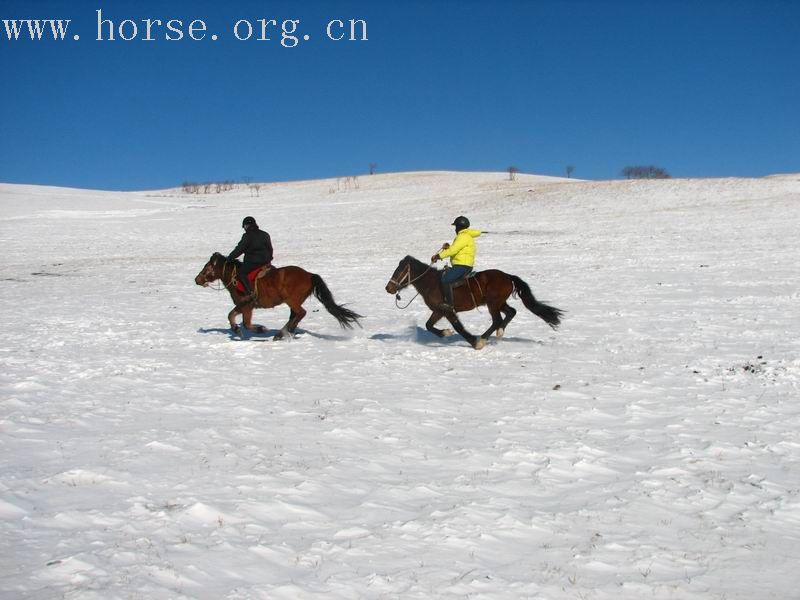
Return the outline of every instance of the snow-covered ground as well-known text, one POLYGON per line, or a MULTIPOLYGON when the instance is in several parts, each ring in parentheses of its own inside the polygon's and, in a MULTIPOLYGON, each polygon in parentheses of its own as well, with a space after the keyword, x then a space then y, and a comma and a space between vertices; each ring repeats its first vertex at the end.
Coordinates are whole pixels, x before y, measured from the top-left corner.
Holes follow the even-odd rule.
MULTIPOLYGON (((800 176, 742 179, 585 182, 521 175, 512 183, 505 174, 411 173, 332 180, 264 185, 256 198, 247 189, 192 197, 175 190, 121 194, 0 184, 0 237, 2 244, 0 369, 0 598, 91 599, 513 598, 782 600, 800 597, 800 264, 800 176), (423 329, 428 313, 419 299, 402 312, 383 288, 403 255, 426 259, 453 234, 449 223, 460 213, 489 233, 478 239, 478 268, 498 268, 524 278, 538 298, 569 312, 557 333, 513 300, 519 312, 502 339, 476 352, 460 338, 436 339, 423 329), (266 334, 241 340, 227 331, 228 294, 195 286, 194 277, 213 251, 230 252, 249 213, 272 235, 278 264, 296 264, 323 276, 337 300, 365 315, 362 329, 344 333, 313 297, 297 338, 275 343, 266 334)), ((257 311, 256 320, 273 332, 288 319, 286 307, 257 311)), ((484 331, 490 318, 485 310, 463 317, 471 331, 484 331)))

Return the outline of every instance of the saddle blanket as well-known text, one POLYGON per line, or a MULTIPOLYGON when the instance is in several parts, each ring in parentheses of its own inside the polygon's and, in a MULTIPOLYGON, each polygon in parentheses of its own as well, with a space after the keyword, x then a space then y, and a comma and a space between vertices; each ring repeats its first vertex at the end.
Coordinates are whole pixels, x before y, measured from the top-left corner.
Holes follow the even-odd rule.
MULTIPOLYGON (((251 285, 251 289, 255 289, 255 280, 259 278, 263 277, 272 269, 271 265, 267 264, 259 268, 253 269, 248 275, 248 279, 251 285)), ((236 286, 236 290, 240 292, 244 292, 244 287, 241 281, 237 281, 236 286)))

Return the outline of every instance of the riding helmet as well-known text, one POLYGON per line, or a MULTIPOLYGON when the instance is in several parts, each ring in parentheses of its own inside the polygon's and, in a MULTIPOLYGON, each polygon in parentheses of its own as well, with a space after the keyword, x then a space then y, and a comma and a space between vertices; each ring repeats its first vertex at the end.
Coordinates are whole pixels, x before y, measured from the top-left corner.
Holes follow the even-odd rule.
POLYGON ((242 226, 243 228, 247 228, 249 226, 256 226, 257 224, 255 219, 251 216, 248 216, 243 219, 242 226))
POLYGON ((458 216, 451 225, 454 225, 457 232, 467 228, 470 226, 470 222, 466 217, 462 216, 458 216))

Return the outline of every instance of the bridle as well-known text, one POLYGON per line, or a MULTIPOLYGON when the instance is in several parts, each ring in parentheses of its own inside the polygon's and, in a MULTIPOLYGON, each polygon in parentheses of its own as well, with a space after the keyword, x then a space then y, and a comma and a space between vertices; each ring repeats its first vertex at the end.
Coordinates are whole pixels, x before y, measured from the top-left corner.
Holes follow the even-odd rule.
POLYGON ((393 278, 390 279, 390 283, 394 283, 397 287, 395 298, 395 303, 398 308, 403 309, 407 308, 419 295, 419 291, 404 307, 399 305, 400 296, 399 292, 423 277, 432 268, 432 264, 427 266, 427 268, 418 276, 412 279, 411 269, 411 265, 409 262, 398 281, 393 278))
MULTIPOLYGON (((237 278, 232 277, 230 282, 226 284, 224 283, 225 275, 225 268, 229 265, 228 261, 224 261, 222 268, 221 275, 218 279, 222 285, 219 287, 211 287, 210 284, 212 282, 207 281, 202 285, 205 287, 210 287, 215 290, 219 291, 230 288, 233 284, 234 286, 237 278)), ((216 266, 212 261, 209 266, 216 270, 216 266)), ((204 277, 208 277, 206 274, 207 269, 205 269, 203 273, 204 277)), ((236 267, 232 263, 231 266, 234 270, 234 274, 236 267)))
POLYGON ((406 287, 411 283, 411 269, 410 264, 407 264, 402 277, 397 281, 393 278, 390 279, 390 283, 394 283, 397 289, 397 292, 406 287), (408 283, 402 283, 408 278, 408 283))
POLYGON ((412 279, 411 272, 411 266, 408 262, 402 276, 397 282, 394 278, 390 279, 390 283, 394 283, 397 287, 398 292, 406 287, 407 287, 423 277, 432 267, 432 265, 428 265, 426 269, 418 276, 412 279), (404 283, 407 278, 408 282, 404 283))

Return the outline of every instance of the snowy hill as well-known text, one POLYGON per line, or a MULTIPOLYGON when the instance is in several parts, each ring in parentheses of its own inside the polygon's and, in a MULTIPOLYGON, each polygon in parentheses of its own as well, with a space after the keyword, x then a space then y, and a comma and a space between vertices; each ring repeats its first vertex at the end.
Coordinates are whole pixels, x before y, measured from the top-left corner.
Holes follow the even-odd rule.
MULTIPOLYGON (((0 597, 105 599, 386 598, 786 599, 797 595, 796 565, 800 559, 800 299, 797 232, 800 227, 800 177, 593 182, 523 175, 430 172, 261 185, 257 198, 248 188, 191 196, 175 190, 118 193, 0 184, 0 236, 4 250, 0 360, 0 597), (536 296, 568 312, 557 333, 513 300, 519 312, 503 338, 476 352, 458 337, 437 339, 423 329, 429 314, 419 299, 402 311, 383 289, 399 260, 408 253, 425 261, 453 232, 449 223, 461 213, 487 233, 478 239, 478 268, 498 268, 526 279, 536 296), (313 298, 297 338, 274 343, 265 335, 242 340, 227 331, 228 294, 196 286, 193 279, 213 251, 229 252, 238 240, 243 216, 252 214, 272 236, 278 265, 295 264, 322 275, 338 301, 365 315, 362 329, 345 333, 313 298)), ((274 331, 286 321, 288 309, 258 310, 255 320, 274 331)), ((468 329, 480 332, 489 325, 484 309, 463 316, 468 329)))

